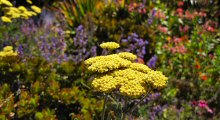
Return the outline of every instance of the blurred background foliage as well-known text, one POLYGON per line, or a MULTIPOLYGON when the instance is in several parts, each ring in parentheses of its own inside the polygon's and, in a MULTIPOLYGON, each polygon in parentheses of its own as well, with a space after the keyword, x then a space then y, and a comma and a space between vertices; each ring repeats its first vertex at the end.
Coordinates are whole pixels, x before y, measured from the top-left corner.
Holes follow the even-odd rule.
MULTIPOLYGON (((153 120, 158 119, 220 119, 220 51, 220 0, 154 0, 150 1, 144 0, 68 0, 40 1, 33 1, 33 4, 41 7, 42 11, 39 15, 32 17, 27 20, 17 19, 12 20, 12 23, 5 23, 0 20, 0 51, 6 46, 13 46, 14 50, 20 54, 16 57, 0 58, 0 119, 78 119, 100 119, 103 102, 99 93, 94 93, 89 86, 92 78, 88 77, 91 73, 85 70, 84 60, 90 57, 107 54, 97 45, 107 41, 113 41, 121 44, 122 47, 115 52, 126 51, 131 52, 138 55, 137 62, 146 64, 152 68, 162 71, 165 75, 169 77, 168 87, 161 92, 157 92, 148 96, 127 119, 149 119, 153 120)), ((28 6, 26 1, 10 1, 16 6, 28 6)), ((114 112, 106 110, 108 113, 106 117, 114 118, 114 112)), ((5 15, 0 6, 0 16, 5 15)), ((132 104, 138 102, 138 100, 134 100, 132 104)))

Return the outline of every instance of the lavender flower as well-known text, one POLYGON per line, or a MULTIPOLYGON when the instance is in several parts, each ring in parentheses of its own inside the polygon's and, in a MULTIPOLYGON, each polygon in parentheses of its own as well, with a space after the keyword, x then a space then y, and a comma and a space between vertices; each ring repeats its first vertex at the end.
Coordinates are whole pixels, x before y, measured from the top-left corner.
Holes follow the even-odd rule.
POLYGON ((156 14, 156 10, 154 8, 150 13, 148 20, 147 20, 149 25, 153 23, 153 20, 156 14))
POLYGON ((20 56, 21 55, 22 56, 24 54, 23 47, 24 46, 20 45, 18 46, 18 50, 17 50, 20 56))
POLYGON ((143 59, 145 54, 146 54, 146 46, 148 43, 149 42, 141 38, 139 38, 139 36, 135 33, 133 33, 126 38, 127 39, 122 39, 121 42, 121 49, 118 49, 117 52, 123 51, 130 52, 131 52, 137 55, 138 57, 143 59))
POLYGON ((61 63, 63 61, 67 61, 68 59, 66 54, 65 53, 66 48, 67 46, 64 40, 64 38, 60 38, 59 36, 57 37, 48 38, 47 36, 41 36, 39 40, 36 41, 38 41, 37 44, 40 50, 40 55, 46 59, 47 60, 53 62, 58 61, 56 62, 61 63))
POLYGON ((147 62, 148 67, 153 68, 155 68, 157 59, 157 56, 155 54, 148 62, 148 64, 147 62))
POLYGON ((150 115, 150 120, 155 120, 156 118, 156 116, 161 115, 164 109, 168 107, 168 105, 166 104, 164 105, 156 105, 151 108, 150 115))
POLYGON ((97 47, 95 45, 91 44, 90 43, 88 39, 88 35, 86 31, 85 31, 83 26, 81 25, 79 25, 76 29, 76 34, 74 38, 73 39, 73 45, 71 46, 73 49, 70 54, 71 58, 74 62, 78 64, 84 60, 90 57, 96 56, 96 51, 97 47))

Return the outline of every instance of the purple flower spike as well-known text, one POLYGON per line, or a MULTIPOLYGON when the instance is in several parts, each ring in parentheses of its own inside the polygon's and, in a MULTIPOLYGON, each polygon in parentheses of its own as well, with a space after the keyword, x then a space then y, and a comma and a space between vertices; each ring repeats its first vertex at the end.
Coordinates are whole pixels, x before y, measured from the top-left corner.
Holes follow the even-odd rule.
POLYGON ((157 59, 157 56, 155 54, 149 61, 147 64, 150 68, 155 68, 157 59))

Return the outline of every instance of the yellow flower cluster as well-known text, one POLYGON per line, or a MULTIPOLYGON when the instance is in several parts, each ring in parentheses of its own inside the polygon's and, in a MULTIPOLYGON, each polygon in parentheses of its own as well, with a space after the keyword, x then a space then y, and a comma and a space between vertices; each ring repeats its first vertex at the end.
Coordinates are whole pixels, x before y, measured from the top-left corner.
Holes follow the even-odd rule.
POLYGON ((7 0, 1 0, 0 3, 0 5, 2 5, 11 6, 9 7, 13 6, 11 2, 7 0))
POLYGON ((89 70, 93 72, 103 73, 106 72, 110 71, 124 67, 128 67, 131 63, 131 61, 129 61, 120 57, 116 54, 112 54, 114 55, 100 56, 98 56, 93 58, 89 58, 89 59, 85 61, 85 64, 89 66, 88 69, 89 70))
POLYGON ((134 80, 141 84, 145 83, 146 80, 144 79, 147 78, 147 74, 134 70, 130 69, 131 68, 127 68, 123 70, 116 70, 111 73, 111 75, 115 77, 120 77, 124 79, 120 80, 120 83, 118 84, 122 85, 126 84, 130 81, 134 80))
POLYGON ((148 82, 154 87, 152 88, 160 89, 164 88, 166 85, 168 81, 168 78, 167 77, 163 75, 161 71, 153 71, 153 70, 149 72, 147 77, 146 82, 148 82))
POLYGON ((139 71, 145 73, 147 73, 152 70, 147 66, 143 64, 137 63, 132 63, 130 67, 131 69, 139 71))
POLYGON ((7 46, 3 48, 3 51, 0 51, 0 57, 14 56, 17 56, 19 54, 17 52, 13 52, 13 47, 11 46, 7 46))
POLYGON ((150 68, 143 64, 130 62, 137 58, 136 56, 131 53, 125 52, 121 53, 104 56, 99 56, 87 59, 85 62, 86 65, 88 65, 88 70, 92 71, 93 72, 101 73, 102 76, 97 77, 92 81, 92 85, 94 89, 100 92, 108 93, 113 91, 114 90, 119 88, 120 93, 126 96, 136 98, 142 95, 146 94, 146 92, 150 84, 154 89, 160 89, 165 87, 168 80, 168 78, 163 75, 162 72, 158 71, 151 70, 150 68))
POLYGON ((97 90, 98 91, 106 93, 110 92, 117 87, 119 81, 117 80, 119 79, 114 79, 112 76, 106 75, 101 77, 95 78, 92 82, 92 84, 93 88, 97 90))
MULTIPOLYGON (((31 9, 34 11, 31 11, 27 10, 24 6, 14 7, 13 8, 13 4, 8 0, 0 0, 0 6, 3 6, 4 16, 1 17, 2 21, 5 22, 12 22, 12 19, 21 18, 28 19, 30 17, 35 16, 39 13, 41 13, 41 9, 38 7, 34 5, 31 6, 31 9)), ((31 4, 32 4, 32 1, 31 0, 27 0, 28 3, 31 4)))
POLYGON ((120 89, 119 89, 122 94, 128 96, 132 96, 130 97, 136 98, 144 94, 146 94, 146 87, 145 87, 136 81, 134 80, 129 81, 127 84, 126 84, 120 87, 120 89))
POLYGON ((114 50, 115 49, 119 48, 120 46, 118 43, 114 42, 108 42, 100 44, 100 47, 104 49, 114 50))
POLYGON ((136 58, 137 60, 137 56, 131 53, 127 52, 122 52, 118 54, 121 58, 127 59, 131 61, 135 60, 136 58))

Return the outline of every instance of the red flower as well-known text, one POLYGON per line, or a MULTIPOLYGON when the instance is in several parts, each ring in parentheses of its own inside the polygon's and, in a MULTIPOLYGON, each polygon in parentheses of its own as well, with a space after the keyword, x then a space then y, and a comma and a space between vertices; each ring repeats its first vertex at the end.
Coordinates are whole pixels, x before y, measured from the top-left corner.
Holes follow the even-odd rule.
POLYGON ((184 5, 184 2, 180 1, 178 3, 178 7, 180 7, 184 5))
POLYGON ((175 12, 179 13, 183 13, 183 9, 181 8, 179 8, 175 10, 177 11, 175 12))
POLYGON ((192 106, 194 106, 194 107, 198 105, 198 102, 197 101, 193 101, 192 103, 191 101, 192 106))
POLYGON ((205 80, 203 81, 207 80, 207 76, 205 75, 203 75, 202 78, 202 80, 205 80))
POLYGON ((200 64, 198 64, 200 63, 196 61, 196 68, 199 69, 201 68, 200 64))
POLYGON ((214 32, 215 31, 213 27, 209 26, 208 26, 207 30, 211 32, 214 32))

